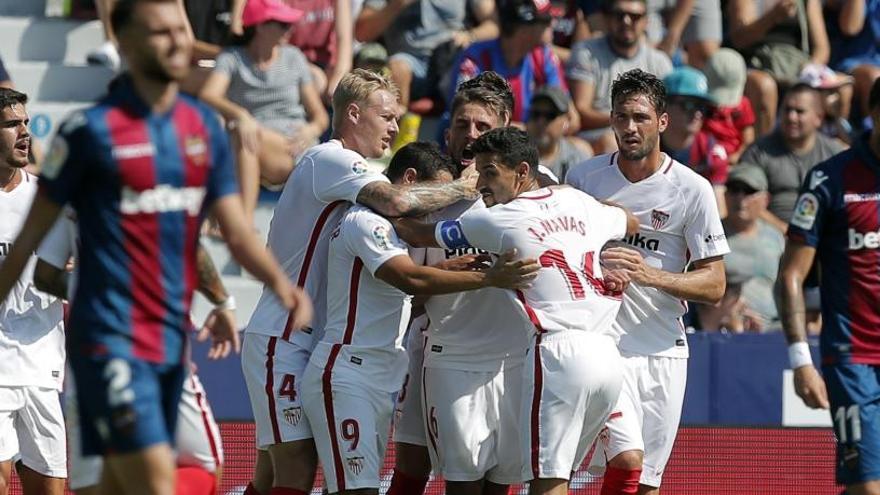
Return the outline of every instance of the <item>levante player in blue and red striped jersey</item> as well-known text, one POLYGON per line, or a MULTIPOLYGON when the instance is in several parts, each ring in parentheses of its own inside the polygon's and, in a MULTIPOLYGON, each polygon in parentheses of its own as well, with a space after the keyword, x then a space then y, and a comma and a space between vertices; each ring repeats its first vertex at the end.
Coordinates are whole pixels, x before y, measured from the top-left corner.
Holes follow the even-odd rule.
POLYGON ((880 494, 880 79, 872 87, 869 99, 870 115, 874 125, 873 130, 856 141, 853 147, 817 165, 806 178, 789 225, 787 243, 780 270, 781 310, 795 382, 795 390, 808 406, 815 408, 829 408, 837 441, 837 482, 846 485, 849 494, 880 494), (820 337, 822 378, 813 365, 806 339, 802 284, 815 259, 819 260, 822 313, 822 329, 820 337))
MULTIPOLYGON (((243 212, 226 135, 216 116, 204 104, 178 93, 177 82, 187 74, 194 39, 178 0, 118 0, 110 21, 130 70, 112 85, 109 93, 98 104, 69 118, 60 128, 44 165, 37 195, 23 229, 0 271, 0 301, 5 297, 27 261, 66 203, 77 211, 81 239, 79 280, 68 325, 68 354, 77 384, 84 455, 104 455, 107 461, 100 493, 173 494, 175 462, 171 445, 186 363, 191 297, 197 281, 196 250, 201 222, 209 211, 216 216, 233 255, 248 270, 273 289, 285 307, 291 310, 297 327, 305 325, 311 317, 310 300, 290 281, 255 235, 243 212)), ((215 346, 239 348, 235 331, 215 336, 215 346)))

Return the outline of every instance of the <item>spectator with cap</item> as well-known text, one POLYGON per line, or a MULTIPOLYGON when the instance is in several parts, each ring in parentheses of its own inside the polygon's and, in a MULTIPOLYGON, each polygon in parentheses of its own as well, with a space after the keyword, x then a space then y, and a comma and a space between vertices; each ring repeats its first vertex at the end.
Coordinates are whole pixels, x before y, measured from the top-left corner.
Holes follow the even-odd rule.
POLYGON ((803 83, 798 83, 789 90, 782 101, 780 126, 769 135, 758 139, 742 156, 742 162, 756 165, 766 176, 770 197, 768 210, 761 217, 782 232, 787 231, 787 226, 794 209, 800 187, 809 171, 817 164, 842 151, 846 147, 837 140, 826 136, 818 131, 822 124, 823 110, 821 96, 818 91, 803 83))
POLYGON ((880 0, 825 0, 823 3, 825 23, 828 33, 831 53, 829 65, 834 71, 852 75, 854 79, 854 95, 858 116, 868 118, 868 97, 874 81, 880 77, 880 0))
POLYGON ((647 0, 611 0, 604 4, 603 13, 608 31, 606 35, 586 40, 575 45, 567 69, 567 75, 571 84, 571 92, 575 106, 581 120, 581 137, 589 142, 597 154, 612 152, 618 148, 610 124, 611 98, 611 84, 618 75, 631 69, 640 68, 661 78, 672 71, 672 63, 667 55, 649 45, 644 38, 647 21, 647 0))
POLYGON ((427 0, 366 0, 355 25, 356 38, 360 41, 373 41, 383 38, 390 55, 389 64, 393 80, 400 90, 400 103, 405 112, 411 101, 430 96, 436 92, 436 78, 429 77, 431 58, 440 47, 450 45, 455 49, 464 49, 475 42, 495 39, 499 33, 495 0, 446 0, 442 2, 427 0))
POLYGON ((749 98, 743 95, 747 76, 745 63, 741 55, 732 49, 721 48, 712 55, 703 70, 708 82, 708 95, 714 103, 703 127, 725 148, 730 165, 737 163, 742 153, 755 139, 755 128, 756 118, 749 98))
POLYGON ((261 181, 269 185, 283 184, 294 167, 296 157, 316 142, 329 125, 329 118, 311 78, 306 58, 299 49, 285 43, 291 26, 302 17, 302 12, 290 7, 278 0, 248 0, 242 16, 244 31, 240 45, 224 50, 217 59, 215 68, 198 95, 225 118, 232 136, 244 208, 249 220, 253 218, 261 181))
POLYGON ((732 169, 728 177, 725 198, 728 215, 722 222, 731 252, 725 258, 725 270, 729 279, 741 279, 742 283, 738 295, 741 308, 746 317, 739 316, 739 320, 746 320, 745 324, 737 325, 734 317, 734 329, 743 328, 765 331, 778 325, 778 314, 774 302, 773 289, 777 276, 779 261, 784 249, 784 238, 781 232, 763 219, 769 201, 767 179, 762 169, 750 164, 742 163, 732 169))
POLYGON ((500 38, 471 44, 461 55, 453 67, 452 78, 447 97, 449 103, 460 84, 484 71, 494 71, 509 81, 514 93, 514 106, 512 122, 524 122, 528 113, 533 91, 545 86, 560 87, 567 92, 567 88, 561 63, 549 44, 544 41, 548 39, 551 22, 550 5, 547 0, 500 0, 499 5, 500 27, 500 38))
POLYGON ((565 136, 570 126, 570 96, 558 87, 544 87, 536 91, 531 100, 526 128, 530 138, 539 150, 539 165, 544 166, 552 172, 561 184, 563 183, 568 170, 582 161, 592 156, 592 151, 588 144, 578 138, 565 136))
POLYGON ((724 186, 728 172, 727 152, 712 135, 702 128, 708 109, 712 103, 708 95, 708 85, 705 75, 698 70, 687 66, 677 68, 663 79, 667 92, 667 112, 669 120, 668 128, 660 135, 662 151, 680 163, 686 164, 712 183, 718 203, 720 216, 725 217, 723 200, 724 186))
POLYGON ((837 139, 846 144, 851 143, 852 126, 848 123, 853 92, 853 77, 838 73, 827 66, 816 64, 809 64, 801 71, 799 82, 806 84, 819 91, 822 98, 824 117, 820 131, 827 136, 837 139))

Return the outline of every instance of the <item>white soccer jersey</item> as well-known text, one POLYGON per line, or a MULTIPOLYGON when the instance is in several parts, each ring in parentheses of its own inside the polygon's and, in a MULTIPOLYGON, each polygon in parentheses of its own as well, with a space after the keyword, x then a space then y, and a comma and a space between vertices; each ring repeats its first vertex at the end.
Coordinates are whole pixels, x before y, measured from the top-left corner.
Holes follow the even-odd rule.
MULTIPOLYGON (((78 253, 76 215, 74 210, 69 206, 65 206, 58 218, 41 243, 36 252, 37 257, 47 263, 64 271, 70 258, 77 258, 78 253)), ((79 264, 75 263, 73 273, 68 282, 68 302, 75 292, 78 268, 79 264)))
POLYGON ((624 237, 626 229, 626 215, 622 209, 605 205, 569 186, 554 186, 522 194, 509 203, 469 211, 458 220, 462 232, 458 233, 443 229, 459 227, 451 223, 440 224, 441 239, 463 234, 470 245, 492 252, 501 252, 515 248, 521 257, 538 259, 542 267, 532 285, 524 291, 508 292, 518 300, 525 313, 538 332, 553 332, 573 330, 611 333, 611 325, 620 305, 620 295, 611 294, 604 287, 598 253, 607 241, 624 237))
MULTIPOLYGON (((36 386, 60 390, 63 380, 65 354, 64 345, 63 314, 61 301, 36 289, 33 284, 33 273, 37 258, 32 255, 22 274, 5 300, 0 305, 0 386, 36 386)), ((10 192, 0 191, 0 247, 0 261, 5 260, 23 224, 37 190, 37 178, 22 170, 22 182, 10 192)))
MULTIPOLYGON (((528 342, 530 323, 522 317, 517 304, 510 296, 507 290, 491 287, 478 290, 431 296, 424 305, 431 321, 428 346, 425 350, 425 366, 470 371, 496 371, 502 366, 514 366, 522 362, 528 342)), ((476 201, 461 201, 429 216, 431 222, 456 219, 466 212, 485 209, 484 202, 480 199, 476 201)), ((432 265, 467 254, 476 254, 480 251, 473 247, 450 249, 430 248, 426 250, 426 265, 432 265)))
MULTIPOLYGON (((678 274, 684 272, 689 262, 727 254, 729 250, 711 184, 689 168, 665 155, 662 165, 652 176, 633 184, 622 173, 617 164, 617 153, 593 158, 570 170, 566 180, 569 184, 599 199, 611 201, 628 208, 639 220, 641 231, 625 239, 629 245, 640 252, 649 266, 678 274)), ((688 309, 685 302, 661 290, 631 283, 626 291, 622 307, 614 326, 620 337, 619 345, 622 350, 639 354, 675 357, 688 357, 687 340, 681 318, 688 309)))
POLYGON ((327 291, 328 319, 323 338, 314 349, 310 364, 326 369, 332 369, 333 374, 344 373, 349 377, 390 393, 399 390, 407 371, 408 358, 403 346, 403 338, 410 318, 411 296, 374 277, 375 271, 391 258, 408 255, 407 245, 399 239, 390 222, 366 207, 355 205, 349 209, 336 229, 332 231, 329 252, 328 286, 327 291))
POLYGON ((270 289, 266 286, 245 331, 282 338, 310 350, 321 336, 313 333, 322 331, 327 319, 326 305, 327 253, 329 234, 350 204, 355 202, 362 187, 374 181, 389 181, 384 175, 369 172, 365 159, 356 152, 343 148, 340 141, 333 140, 312 147, 305 153, 288 179, 275 210, 268 237, 268 246, 293 282, 304 289, 311 298, 314 306, 314 315, 310 330, 293 332, 288 322, 289 314, 270 289))

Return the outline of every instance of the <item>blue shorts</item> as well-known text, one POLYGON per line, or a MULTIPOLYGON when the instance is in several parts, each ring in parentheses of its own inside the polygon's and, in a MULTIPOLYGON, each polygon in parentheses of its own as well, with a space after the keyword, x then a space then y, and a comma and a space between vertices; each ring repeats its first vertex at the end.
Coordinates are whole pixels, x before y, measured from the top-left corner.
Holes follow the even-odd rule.
POLYGON ((846 486, 873 480, 880 480, 880 366, 860 364, 823 365, 822 369, 829 397, 831 418, 837 442, 837 482, 846 486))
POLYGON ((153 364, 135 358, 115 356, 84 356, 70 355, 69 359, 75 380, 78 403, 83 455, 101 455, 136 452, 152 445, 163 443, 172 444, 174 439, 179 403, 186 374, 184 364, 153 364))

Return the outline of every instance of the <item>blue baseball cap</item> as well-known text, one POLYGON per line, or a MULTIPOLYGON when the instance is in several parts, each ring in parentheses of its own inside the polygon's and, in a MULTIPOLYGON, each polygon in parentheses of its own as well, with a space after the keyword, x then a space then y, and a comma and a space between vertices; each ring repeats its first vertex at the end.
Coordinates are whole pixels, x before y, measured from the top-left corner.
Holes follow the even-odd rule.
POLYGON ((664 78, 663 81, 667 91, 667 96, 683 96, 696 98, 711 102, 713 101, 709 96, 707 77, 700 71, 691 67, 684 66, 675 69, 664 78))

